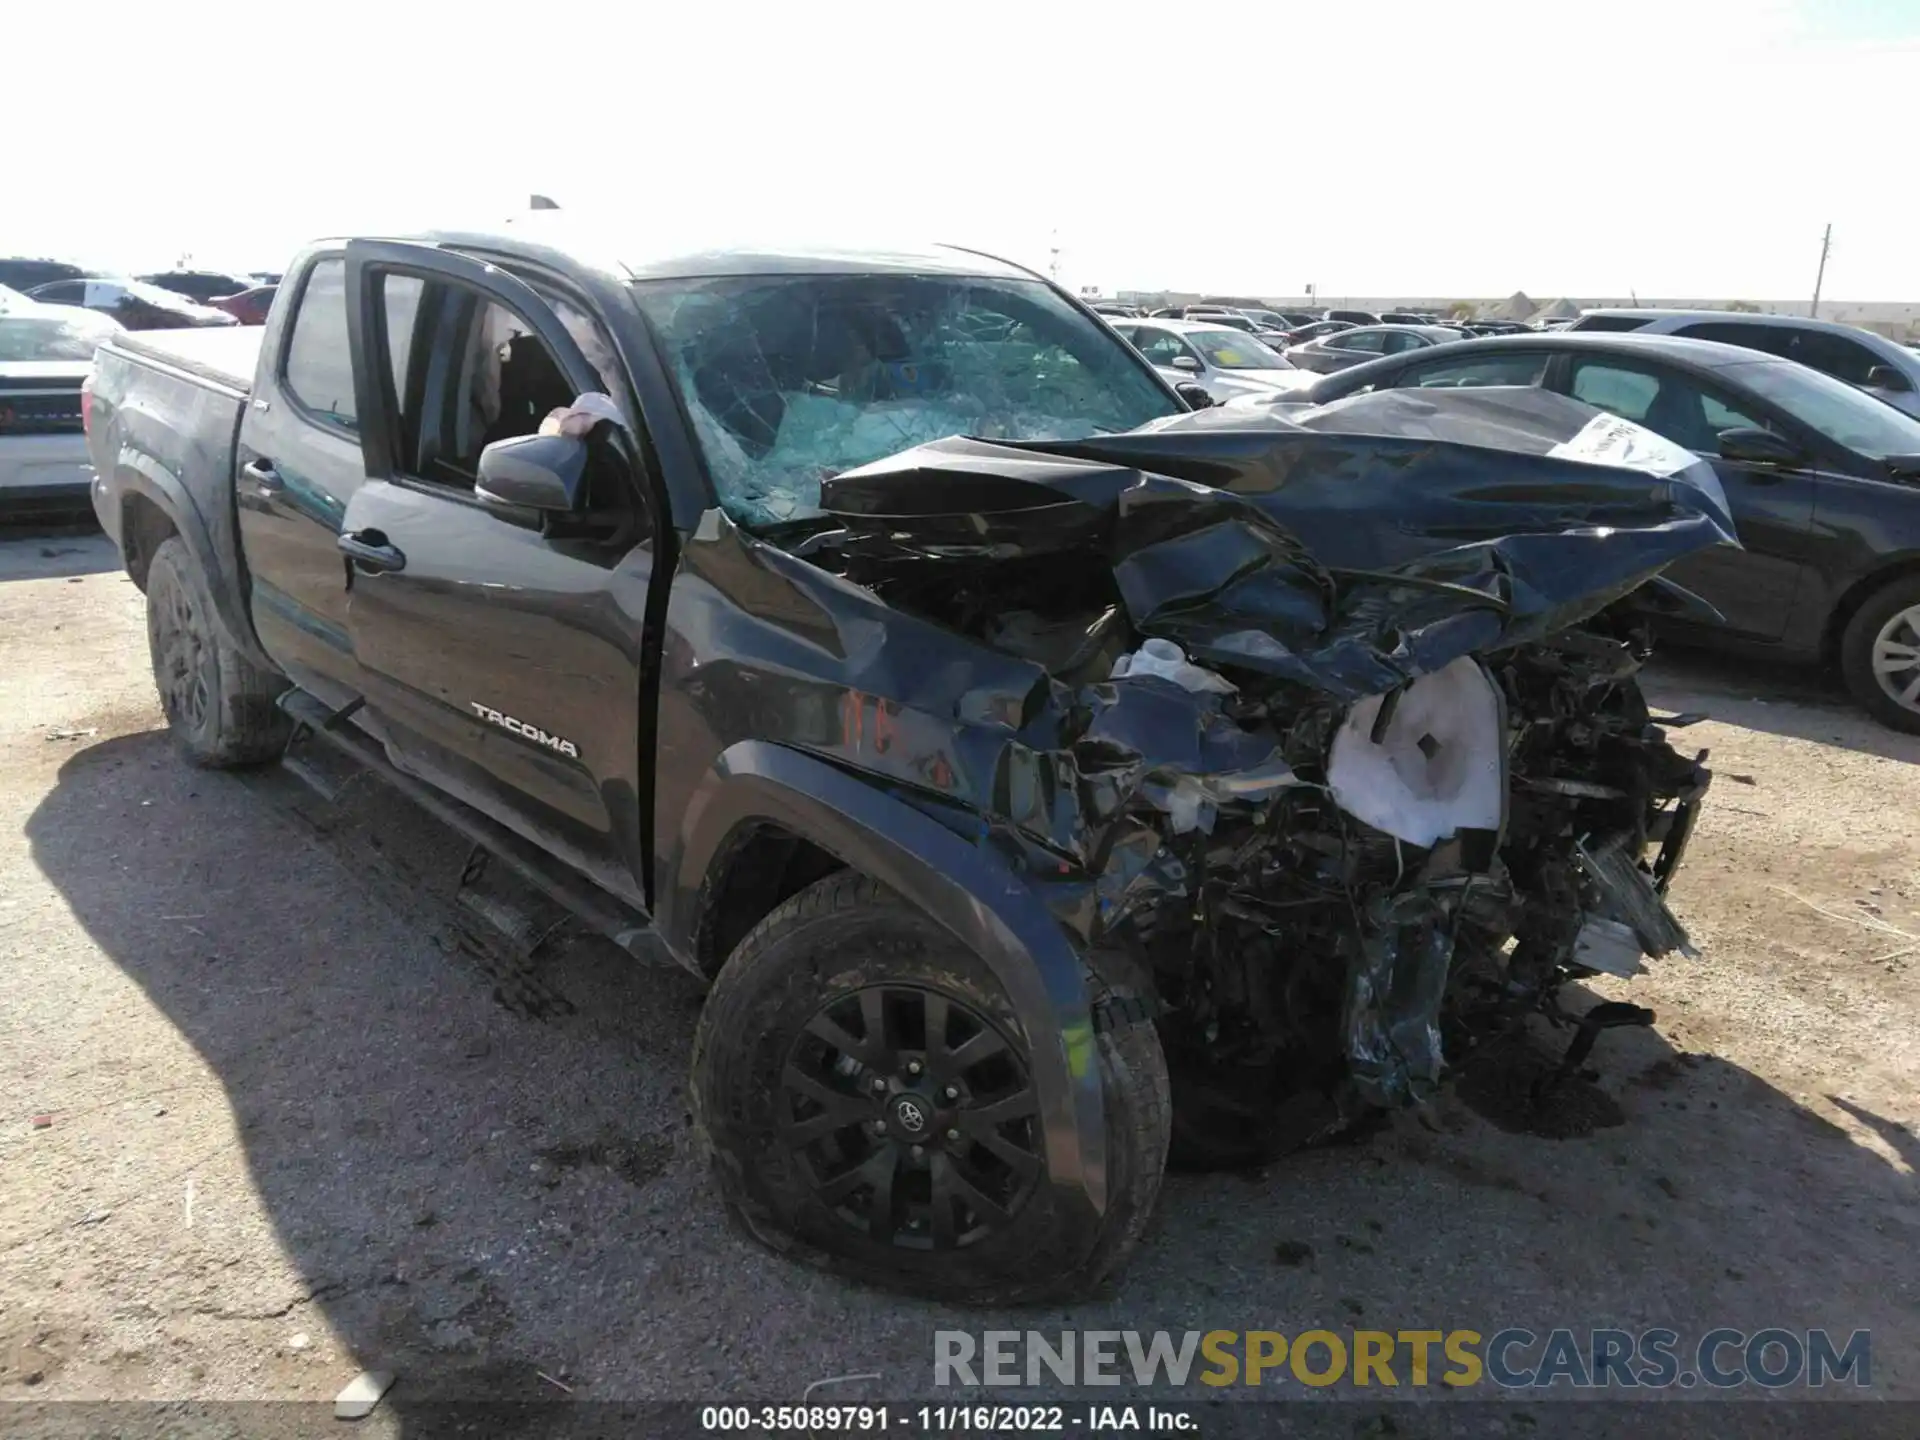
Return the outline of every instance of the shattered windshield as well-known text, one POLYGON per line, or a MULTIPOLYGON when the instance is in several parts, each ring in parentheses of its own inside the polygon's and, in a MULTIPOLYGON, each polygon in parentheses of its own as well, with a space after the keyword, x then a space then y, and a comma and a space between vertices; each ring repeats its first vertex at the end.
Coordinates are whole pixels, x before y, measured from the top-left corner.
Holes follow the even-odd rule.
POLYGON ((1116 335, 1073 308, 1042 282, 978 277, 828 274, 744 276, 635 284, 637 302, 657 332, 724 508, 743 525, 769 524, 818 512, 821 480, 917 445, 957 434, 1000 440, 1068 440, 1125 431, 1182 409, 1116 335))
POLYGON ((1213 367, 1226 370, 1249 369, 1289 369, 1294 368, 1285 357, 1252 336, 1229 330, 1187 332, 1185 338, 1203 352, 1213 367))

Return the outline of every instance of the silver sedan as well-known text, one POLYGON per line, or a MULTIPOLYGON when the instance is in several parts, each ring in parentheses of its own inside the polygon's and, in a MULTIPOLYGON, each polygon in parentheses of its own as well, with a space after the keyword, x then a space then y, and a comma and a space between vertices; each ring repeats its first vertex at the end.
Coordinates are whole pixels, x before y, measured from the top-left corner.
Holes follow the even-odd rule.
POLYGON ((1289 347, 1287 355, 1297 368, 1320 373, 1331 373, 1387 355, 1397 354, 1466 338, 1464 332, 1449 327, 1433 325, 1375 325, 1344 330, 1289 347))
POLYGON ((1248 333, 1215 323, 1169 319, 1113 322, 1115 330, 1131 343, 1170 381, 1200 385, 1216 403, 1247 395, 1269 395, 1310 384, 1314 375, 1294 369, 1288 358, 1248 333))

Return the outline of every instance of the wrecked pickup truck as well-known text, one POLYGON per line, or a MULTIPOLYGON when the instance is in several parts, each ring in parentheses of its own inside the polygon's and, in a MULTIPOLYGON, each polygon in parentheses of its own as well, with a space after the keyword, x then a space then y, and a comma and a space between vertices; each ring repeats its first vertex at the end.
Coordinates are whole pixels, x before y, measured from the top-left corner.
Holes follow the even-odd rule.
POLYGON ((88 407, 97 512, 146 597, 155 677, 171 729, 196 763, 240 766, 322 743, 345 750, 637 956, 667 955, 711 983, 692 1062, 694 1112, 730 1212, 765 1244, 862 1278, 970 1300, 1030 1298, 1082 1291, 1122 1261, 1146 1225, 1166 1161, 1240 1166, 1432 1095, 1457 1047, 1562 1011, 1563 984, 1687 945, 1663 901, 1709 776, 1670 746, 1635 684, 1645 642, 1627 606, 1659 595, 1664 564, 1733 535, 1712 476, 1641 429, 1535 390, 1360 397, 1293 422, 1189 406, 1101 322, 1041 277, 973 254, 715 253, 615 261, 524 231, 322 244, 296 259, 262 332, 120 336, 100 349, 88 407))

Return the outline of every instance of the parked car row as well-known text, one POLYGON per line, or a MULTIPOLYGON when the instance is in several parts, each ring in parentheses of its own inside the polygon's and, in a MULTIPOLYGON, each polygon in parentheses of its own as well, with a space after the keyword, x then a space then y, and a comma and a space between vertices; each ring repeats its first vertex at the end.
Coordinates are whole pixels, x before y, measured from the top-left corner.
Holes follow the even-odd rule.
POLYGON ((189 328, 235 324, 263 324, 279 275, 267 272, 245 275, 221 271, 185 269, 134 276, 90 272, 80 266, 48 259, 0 258, 0 284, 43 303, 77 306, 102 312, 127 329, 189 328))
POLYGON ((28 292, 29 298, 44 303, 85 308, 109 316, 125 329, 142 330, 230 326, 241 322, 225 311, 191 301, 174 291, 140 281, 103 279, 74 279, 41 285, 28 292))

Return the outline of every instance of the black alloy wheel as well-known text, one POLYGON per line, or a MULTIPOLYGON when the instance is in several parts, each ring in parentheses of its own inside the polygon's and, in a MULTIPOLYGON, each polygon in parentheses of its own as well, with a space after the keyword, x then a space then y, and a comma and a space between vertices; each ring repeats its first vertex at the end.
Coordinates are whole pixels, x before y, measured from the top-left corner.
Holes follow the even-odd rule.
POLYGON ((1045 1011, 1023 1014, 991 965, 901 896, 853 871, 840 870, 781 903, 740 941, 713 981, 696 1033, 689 1096, 699 1141, 731 1218, 768 1249, 861 1281, 970 1304, 1011 1304, 1084 1296, 1124 1260, 1146 1229, 1166 1157, 1169 1104, 1165 1060, 1138 990, 1109 969, 1105 954, 1085 956, 1084 982, 1098 1021, 1079 1056, 1101 1088, 1105 1206, 1090 1202, 1077 1174, 1054 1174, 1055 1117, 1042 1109, 1034 1046, 1063 1044, 1045 1011))
POLYGON ((1043 1168, 1037 1097, 1023 1063, 1005 1037, 968 1005, 931 989, 873 984, 832 999, 815 1014, 791 1048, 781 1078, 780 1135, 821 1204, 870 1239, 909 1249, 948 1250, 977 1243, 1011 1220, 1028 1201, 1043 1168))

